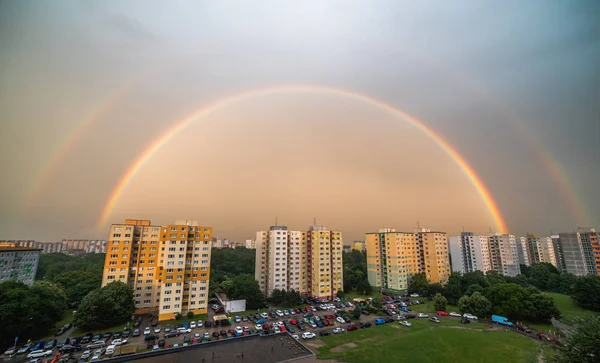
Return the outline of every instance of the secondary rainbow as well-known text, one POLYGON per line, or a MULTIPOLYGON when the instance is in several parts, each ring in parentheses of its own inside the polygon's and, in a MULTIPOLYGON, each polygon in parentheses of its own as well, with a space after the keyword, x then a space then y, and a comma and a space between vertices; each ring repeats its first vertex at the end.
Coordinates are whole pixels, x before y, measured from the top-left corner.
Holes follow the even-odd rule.
POLYGON ((199 110, 177 122, 154 141, 134 160, 113 190, 102 211, 97 224, 98 228, 104 228, 115 205, 124 190, 135 175, 154 154, 165 144, 180 132, 192 123, 201 118, 239 102, 253 98, 272 94, 293 93, 302 92, 330 94, 364 102, 387 112, 406 121, 421 131, 429 137, 456 163, 475 188, 488 210, 499 232, 507 234, 507 227, 503 217, 495 201, 481 179, 467 161, 439 135, 415 117, 384 102, 359 93, 347 90, 315 85, 283 85, 266 88, 251 90, 221 99, 199 110))

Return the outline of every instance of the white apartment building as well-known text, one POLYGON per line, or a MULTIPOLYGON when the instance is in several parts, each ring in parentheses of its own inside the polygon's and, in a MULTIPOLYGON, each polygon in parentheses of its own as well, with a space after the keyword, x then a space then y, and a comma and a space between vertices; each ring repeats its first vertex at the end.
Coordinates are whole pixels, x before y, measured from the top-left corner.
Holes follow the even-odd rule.
POLYGON ((32 285, 34 283, 41 251, 39 248, 7 246, 0 246, 0 283, 8 281, 20 281, 28 285, 32 285))
POLYGON ((249 239, 245 241, 245 248, 250 249, 256 249, 256 245, 255 240, 249 239))
POLYGON ((256 246, 256 256, 255 277, 262 292, 268 297, 274 289, 290 290, 294 289, 304 295, 316 297, 320 299, 335 297, 338 290, 343 288, 342 245, 341 232, 328 230, 324 227, 311 226, 308 232, 291 231, 285 226, 271 226, 269 231, 257 231, 255 242, 256 246))
POLYGON ((520 273, 519 259, 516 238, 514 235, 496 233, 489 236, 490 256, 490 260, 492 269, 506 276, 510 276, 514 277, 520 273))
POLYGON ((484 235, 475 235, 471 232, 464 232, 459 236, 451 236, 449 239, 450 250, 452 265, 452 271, 455 272, 465 273, 472 272, 477 270, 486 272, 492 269, 490 260, 489 237, 484 235))

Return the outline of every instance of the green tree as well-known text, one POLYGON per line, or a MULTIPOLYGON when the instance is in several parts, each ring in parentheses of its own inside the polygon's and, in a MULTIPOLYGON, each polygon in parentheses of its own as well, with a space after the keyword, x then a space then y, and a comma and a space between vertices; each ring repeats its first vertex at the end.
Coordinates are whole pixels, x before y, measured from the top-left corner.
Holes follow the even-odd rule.
POLYGON ((579 277, 573 286, 571 296, 579 306, 596 311, 600 311, 600 276, 594 275, 589 275, 587 276, 579 277))
POLYGON ((486 272, 485 276, 488 282, 491 286, 498 284, 502 284, 506 282, 504 276, 498 272, 494 270, 491 270, 486 272))
POLYGON ((280 305, 283 303, 285 296, 285 291, 278 289, 273 289, 273 290, 270 297, 269 298, 269 302, 275 305, 280 305))
POLYGON ((455 272, 450 274, 448 282, 445 287, 445 297, 447 298, 448 302, 455 305, 463 294, 462 285, 462 274, 455 272))
POLYGON ((442 294, 438 293, 433 297, 433 302, 435 310, 438 311, 445 311, 446 309, 447 304, 447 300, 442 294))
POLYGON ((115 281, 110 283, 103 287, 92 291, 83 299, 77 311, 74 321, 74 325, 84 330, 100 329, 110 327, 118 324, 127 322, 135 311, 135 305, 133 297, 133 289, 126 284, 119 281, 115 281))
POLYGON ((427 289, 429 285, 429 284, 426 277, 424 273, 418 273, 411 277, 408 285, 408 289, 407 289, 409 293, 417 293, 420 295, 425 296, 427 293, 427 289))
POLYGON ((542 290, 546 290, 549 288, 548 283, 552 275, 558 277, 559 273, 555 266, 549 263, 541 262, 543 263, 538 263, 531 266, 531 270, 530 275, 529 282, 533 285, 542 290))
POLYGON ((354 307, 352 315, 354 319, 357 320, 360 318, 361 314, 361 309, 358 305, 358 304, 354 307))
MULTIPOLYGON (((235 300, 238 299, 246 299, 246 307, 249 309, 257 309, 265 306, 265 298, 261 291, 258 283, 252 274, 242 274, 233 277, 231 280, 231 286, 225 291, 229 299, 235 300)), ((278 290, 281 295, 282 291, 278 290)))
POLYGON ((559 362, 570 363, 574 362, 581 363, 598 363, 600 356, 600 326, 600 315, 577 325, 575 331, 566 338, 565 347, 563 347, 559 350, 558 359, 559 362))
POLYGON ((372 292, 372 287, 367 280, 361 280, 356 287, 356 291, 361 294, 364 295, 370 295, 372 292))
POLYGON ((345 292, 342 290, 338 290, 336 294, 338 298, 343 299, 345 296, 345 292))
POLYGON ((578 277, 570 273, 561 273, 559 276, 559 284, 555 289, 554 291, 570 295, 572 295, 573 291, 575 285, 578 280, 578 277))
POLYGON ((65 290, 67 295, 67 299, 69 303, 79 303, 87 294, 93 290, 101 287, 102 278, 102 274, 91 270, 79 270, 69 271, 59 274, 54 277, 54 282, 62 286, 65 290))
POLYGON ((479 292, 475 292, 470 296, 464 296, 459 299, 458 304, 459 309, 463 313, 470 313, 475 315, 479 317, 483 317, 487 315, 491 310, 492 306, 490 302, 479 292))
POLYGON ((539 322, 544 322, 549 321, 551 317, 560 317, 560 313, 556 307, 552 298, 547 295, 543 294, 533 286, 526 288, 516 284, 508 283, 503 284, 497 284, 492 286, 486 290, 486 296, 491 303, 495 314, 505 316, 514 320, 527 320, 539 322))
POLYGON ((463 292, 466 292, 469 286, 476 284, 480 286, 484 289, 491 285, 490 284, 487 279, 484 273, 480 269, 472 272, 466 273, 462 276, 462 283, 463 292))
POLYGON ((528 278, 531 276, 531 267, 524 264, 520 264, 520 268, 521 274, 528 278))
POLYGON ((446 290, 444 286, 439 283, 434 283, 432 284, 428 284, 427 287, 425 296, 432 298, 437 294, 445 295, 446 294, 446 290))
POLYGON ((470 296, 475 292, 479 292, 479 293, 483 294, 484 290, 479 284, 473 284, 468 287, 465 293, 465 295, 470 296))

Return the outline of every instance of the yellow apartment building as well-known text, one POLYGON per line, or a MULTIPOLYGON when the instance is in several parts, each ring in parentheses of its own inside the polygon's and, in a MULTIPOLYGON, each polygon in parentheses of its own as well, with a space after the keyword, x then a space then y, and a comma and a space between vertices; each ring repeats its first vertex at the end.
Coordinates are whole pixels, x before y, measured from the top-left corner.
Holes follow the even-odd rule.
POLYGON ((438 232, 423 228, 415 230, 415 241, 417 245, 417 250, 420 254, 420 259, 419 272, 425 273, 427 280, 431 283, 440 283, 444 284, 448 281, 450 274, 449 251, 447 234, 444 232, 438 232))
POLYGON ((371 285, 390 289, 403 290, 407 289, 409 279, 419 271, 419 258, 413 233, 401 232, 397 232, 393 229, 381 229, 380 231, 366 234, 367 265, 368 269, 368 280, 371 285))
POLYGON ((197 221, 183 220, 167 226, 151 225, 151 221, 127 219, 124 224, 112 224, 110 228, 102 285, 115 281, 125 282, 133 288, 137 313, 155 312, 160 320, 173 319, 177 313, 186 314, 191 311, 197 314, 207 313, 208 290, 209 286, 212 227, 200 226, 197 221))
POLYGON ((366 247, 365 241, 354 241, 351 247, 352 250, 363 251, 365 251, 365 245, 366 247))

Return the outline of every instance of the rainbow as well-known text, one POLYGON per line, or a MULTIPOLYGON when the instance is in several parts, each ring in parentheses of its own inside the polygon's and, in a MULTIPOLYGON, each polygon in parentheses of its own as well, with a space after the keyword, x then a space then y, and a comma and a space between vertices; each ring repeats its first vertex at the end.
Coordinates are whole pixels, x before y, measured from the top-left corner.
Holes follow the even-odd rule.
POLYGON ((351 91, 323 86, 313 85, 282 85, 239 93, 219 100, 199 110, 177 122, 156 139, 134 160, 113 190, 102 211, 97 223, 98 228, 104 228, 116 203, 127 186, 136 174, 155 153, 175 136, 196 120, 207 116, 215 112, 245 100, 261 96, 275 94, 305 92, 335 95, 363 102, 378 108, 406 121, 421 131, 434 141, 459 167, 474 186, 493 219, 497 229, 502 233, 507 233, 507 227, 503 217, 496 203, 480 178, 466 160, 439 135, 416 118, 382 101, 351 91))

